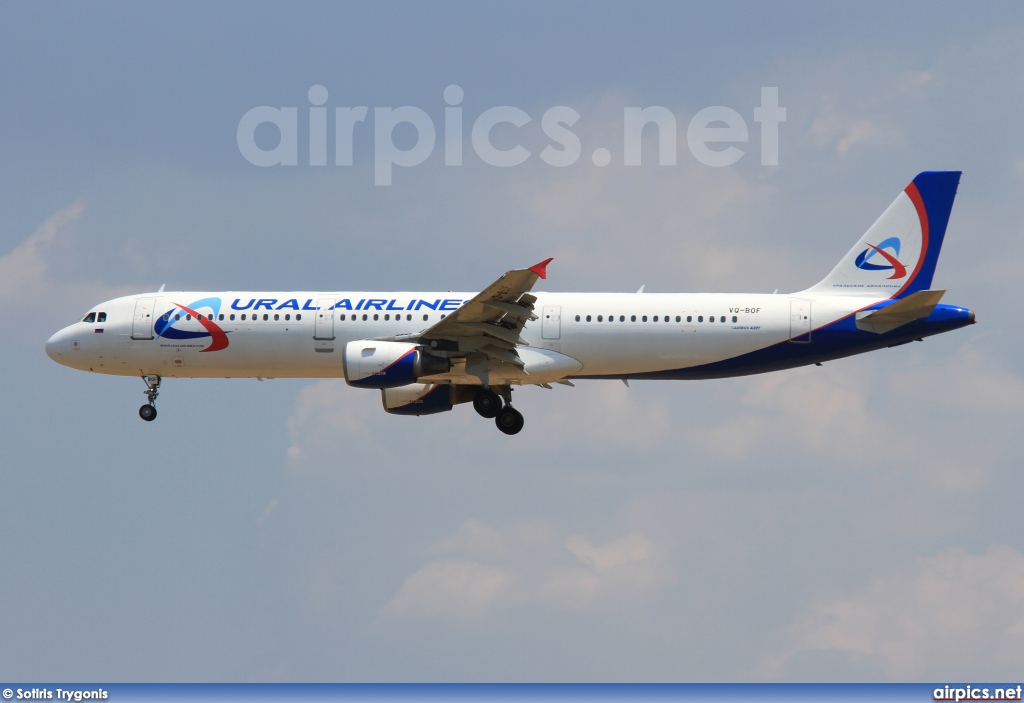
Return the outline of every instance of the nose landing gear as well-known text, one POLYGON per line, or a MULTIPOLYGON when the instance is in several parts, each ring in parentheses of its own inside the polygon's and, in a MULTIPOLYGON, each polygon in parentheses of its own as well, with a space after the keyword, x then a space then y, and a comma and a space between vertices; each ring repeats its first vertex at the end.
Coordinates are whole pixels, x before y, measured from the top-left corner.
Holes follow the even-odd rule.
POLYGON ((139 410, 139 415, 144 421, 151 422, 157 417, 157 411, 155 405, 155 401, 159 392, 158 390, 161 382, 160 376, 153 374, 141 377, 146 384, 147 388, 145 392, 148 399, 148 404, 141 406, 139 410))

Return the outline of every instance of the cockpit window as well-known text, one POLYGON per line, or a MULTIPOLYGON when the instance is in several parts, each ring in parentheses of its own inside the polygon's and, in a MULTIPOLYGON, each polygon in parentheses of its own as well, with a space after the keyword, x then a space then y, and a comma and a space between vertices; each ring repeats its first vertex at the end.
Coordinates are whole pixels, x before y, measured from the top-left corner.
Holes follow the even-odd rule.
POLYGON ((104 312, 99 312, 97 316, 97 322, 105 322, 107 318, 107 314, 104 312))
POLYGON ((83 322, 90 323, 91 323, 95 322, 96 314, 95 312, 90 312, 83 320, 83 322))

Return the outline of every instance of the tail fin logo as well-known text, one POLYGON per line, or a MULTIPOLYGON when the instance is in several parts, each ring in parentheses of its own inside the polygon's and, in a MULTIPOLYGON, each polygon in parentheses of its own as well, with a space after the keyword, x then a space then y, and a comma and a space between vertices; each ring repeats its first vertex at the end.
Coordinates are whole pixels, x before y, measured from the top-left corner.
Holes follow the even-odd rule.
POLYGON ((880 242, 877 246, 869 243, 867 248, 856 257, 855 266, 860 269, 871 271, 892 270, 893 274, 888 278, 891 280, 904 278, 907 274, 906 267, 895 257, 899 256, 901 243, 899 237, 891 237, 880 242), (877 254, 888 263, 885 264, 871 263, 871 259, 877 254), (886 249, 891 249, 894 253, 889 253, 886 249))

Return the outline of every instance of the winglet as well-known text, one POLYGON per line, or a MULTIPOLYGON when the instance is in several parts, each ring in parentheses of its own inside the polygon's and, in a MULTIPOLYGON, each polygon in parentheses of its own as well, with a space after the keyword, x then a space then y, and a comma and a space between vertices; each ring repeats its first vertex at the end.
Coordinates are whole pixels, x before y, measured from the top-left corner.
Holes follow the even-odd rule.
POLYGON ((553 257, 534 265, 527 269, 535 273, 542 279, 546 279, 546 267, 553 259, 553 257))

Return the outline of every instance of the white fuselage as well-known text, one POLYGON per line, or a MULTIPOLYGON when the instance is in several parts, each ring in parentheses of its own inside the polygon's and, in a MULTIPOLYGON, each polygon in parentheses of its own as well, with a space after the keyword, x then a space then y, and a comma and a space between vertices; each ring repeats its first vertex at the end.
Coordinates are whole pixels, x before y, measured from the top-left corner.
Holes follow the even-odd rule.
MULTIPOLYGON (((47 353, 65 366, 118 376, 156 374, 165 377, 343 377, 340 352, 349 341, 420 333, 473 297, 474 293, 163 292, 122 297, 93 307, 94 321, 80 321, 56 333, 47 344, 47 353), (182 306, 202 315, 205 321, 183 313, 182 306), (219 344, 211 323, 226 336, 219 344)), ((879 298, 836 296, 813 298, 758 294, 640 294, 536 292, 535 319, 521 333, 529 348, 554 351, 578 361, 581 367, 568 377, 620 377, 708 365, 802 337, 812 331, 877 302, 879 298)))

